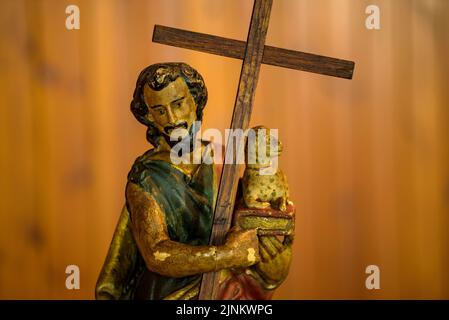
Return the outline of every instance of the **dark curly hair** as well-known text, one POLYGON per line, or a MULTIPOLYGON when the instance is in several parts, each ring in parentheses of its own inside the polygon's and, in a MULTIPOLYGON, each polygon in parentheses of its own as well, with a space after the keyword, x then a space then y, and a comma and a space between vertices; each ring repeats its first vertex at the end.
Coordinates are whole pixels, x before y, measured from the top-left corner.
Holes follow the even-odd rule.
POLYGON ((181 76, 184 80, 190 92, 193 97, 197 107, 196 112, 197 120, 201 121, 203 114, 203 110, 207 101, 207 90, 202 77, 194 68, 185 63, 160 63, 151 65, 145 68, 140 74, 137 80, 132 102, 131 103, 131 110, 138 121, 148 127, 147 132, 147 140, 155 146, 159 145, 159 140, 163 135, 156 127, 153 122, 149 120, 146 116, 148 112, 148 107, 145 102, 143 91, 145 85, 148 84, 150 88, 157 91, 161 90, 181 76))

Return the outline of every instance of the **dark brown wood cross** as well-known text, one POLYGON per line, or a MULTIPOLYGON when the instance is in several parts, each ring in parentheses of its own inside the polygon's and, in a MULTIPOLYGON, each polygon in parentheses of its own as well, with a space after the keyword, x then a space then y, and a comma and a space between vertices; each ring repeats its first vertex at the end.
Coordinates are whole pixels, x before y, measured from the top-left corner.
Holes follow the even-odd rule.
MULTIPOLYGON (((243 60, 237 94, 230 128, 247 130, 249 124, 261 63, 343 78, 352 79, 354 68, 354 62, 268 46, 264 45, 267 32, 272 4, 272 0, 255 0, 253 8, 249 31, 246 43, 241 41, 178 29, 156 25, 153 34, 153 42, 200 51, 243 60)), ((225 164, 222 172, 215 210, 212 230, 210 240, 210 245, 218 245, 222 244, 231 225, 239 176, 237 164, 225 164)), ((218 273, 212 272, 203 275, 199 298, 203 300, 215 299, 218 281, 217 277, 218 273)), ((228 157, 228 146, 226 146, 226 157, 228 157)), ((239 146, 235 146, 237 151, 239 146)))

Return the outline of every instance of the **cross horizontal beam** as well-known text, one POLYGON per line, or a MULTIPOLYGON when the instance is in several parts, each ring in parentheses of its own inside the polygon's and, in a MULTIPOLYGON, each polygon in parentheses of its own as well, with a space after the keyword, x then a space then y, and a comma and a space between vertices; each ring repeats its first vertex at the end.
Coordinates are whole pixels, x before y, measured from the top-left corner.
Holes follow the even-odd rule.
MULTIPOLYGON (((281 48, 269 46, 265 45, 264 50, 262 63, 265 64, 331 76, 348 79, 352 79, 354 68, 354 62, 345 60, 281 48)), ((245 54, 246 42, 217 36, 184 30, 160 25, 155 25, 153 35, 153 42, 214 54, 243 60, 245 54)))

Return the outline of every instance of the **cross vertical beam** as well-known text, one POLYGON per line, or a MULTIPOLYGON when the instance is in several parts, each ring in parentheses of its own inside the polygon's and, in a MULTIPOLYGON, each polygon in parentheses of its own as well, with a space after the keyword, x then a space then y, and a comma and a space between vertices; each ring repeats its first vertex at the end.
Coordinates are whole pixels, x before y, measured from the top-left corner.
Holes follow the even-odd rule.
MULTIPOLYGON (((255 0, 251 20, 246 46, 233 113, 231 125, 231 129, 241 129, 246 130, 249 124, 260 68, 262 61, 272 4, 272 0, 255 0)), ((219 187, 210 241, 210 245, 218 245, 222 244, 231 224, 239 176, 238 167, 234 160, 230 162, 234 164, 224 164, 219 187)), ((218 272, 211 272, 203 275, 199 297, 200 300, 208 300, 212 299, 216 296, 218 281, 218 272)), ((231 153, 230 146, 231 140, 229 140, 226 149, 226 158, 231 153)), ((240 150, 242 141, 239 138, 235 150, 240 150)))

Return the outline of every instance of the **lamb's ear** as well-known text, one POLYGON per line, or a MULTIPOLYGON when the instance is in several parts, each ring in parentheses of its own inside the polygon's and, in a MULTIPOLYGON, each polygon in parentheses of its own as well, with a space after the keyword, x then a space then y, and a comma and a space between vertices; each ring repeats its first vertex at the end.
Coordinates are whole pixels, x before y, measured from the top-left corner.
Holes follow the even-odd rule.
POLYGON ((272 135, 270 135, 269 140, 269 145, 270 155, 272 150, 275 154, 280 154, 282 151, 283 146, 282 145, 281 141, 274 136, 272 135))
POLYGON ((257 132, 254 127, 246 131, 246 140, 244 152, 245 152, 245 159, 246 164, 256 164, 257 146, 257 132))

